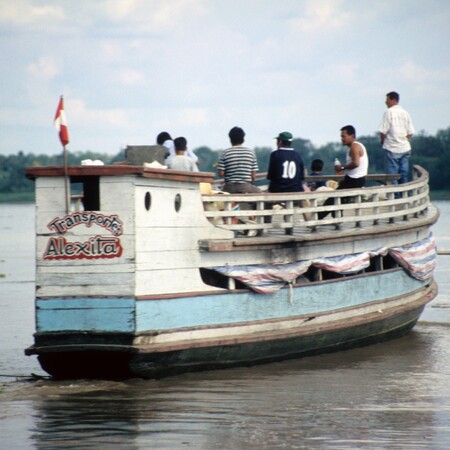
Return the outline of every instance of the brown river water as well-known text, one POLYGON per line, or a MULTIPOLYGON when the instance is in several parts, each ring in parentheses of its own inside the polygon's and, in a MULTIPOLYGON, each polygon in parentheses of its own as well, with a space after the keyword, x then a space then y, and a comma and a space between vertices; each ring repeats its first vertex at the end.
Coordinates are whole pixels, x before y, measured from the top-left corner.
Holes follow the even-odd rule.
MULTIPOLYGON (((438 297, 429 305, 415 329, 400 339, 364 348, 253 367, 190 374, 158 380, 132 379, 118 382, 95 380, 52 381, 40 368, 35 357, 25 357, 22 350, 31 344, 34 330, 34 205, 0 205, 0 449, 199 449, 450 449, 450 256, 440 256, 435 274, 440 290, 438 297)), ((450 202, 436 202, 442 217, 433 230, 440 250, 450 250, 450 202)))

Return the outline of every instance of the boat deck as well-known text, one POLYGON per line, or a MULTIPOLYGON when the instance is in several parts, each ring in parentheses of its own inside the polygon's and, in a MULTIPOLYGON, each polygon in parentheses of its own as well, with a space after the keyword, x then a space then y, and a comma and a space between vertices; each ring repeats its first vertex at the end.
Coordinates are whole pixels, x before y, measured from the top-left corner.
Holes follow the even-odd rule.
POLYGON ((254 246, 267 246, 309 241, 358 240, 370 235, 399 233, 409 229, 427 228, 438 219, 439 213, 429 200, 428 179, 426 172, 415 166, 417 176, 414 181, 400 185, 385 185, 359 189, 346 190, 280 194, 253 194, 227 195, 219 194, 202 196, 205 208, 205 215, 216 226, 234 231, 234 239, 204 240, 199 243, 202 251, 233 251, 254 246), (320 212, 329 212, 326 217, 319 219, 320 212), (332 199, 332 204, 324 205, 325 200, 332 199))

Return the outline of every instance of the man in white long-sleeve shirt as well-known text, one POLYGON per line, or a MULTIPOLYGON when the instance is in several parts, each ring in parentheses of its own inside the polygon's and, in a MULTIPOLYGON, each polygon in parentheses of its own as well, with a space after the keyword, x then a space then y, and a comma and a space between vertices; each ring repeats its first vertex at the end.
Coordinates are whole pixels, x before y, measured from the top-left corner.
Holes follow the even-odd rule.
MULTIPOLYGON (((382 121, 379 129, 380 133, 380 138, 382 146, 385 151, 386 169, 386 173, 391 174, 401 174, 398 183, 404 183, 408 181, 409 175, 409 161, 411 154, 411 148, 410 139, 414 133, 414 129, 411 118, 408 112, 399 105, 399 94, 396 92, 389 92, 386 96, 386 103, 388 110, 384 113, 382 121)), ((396 180, 392 183, 397 184, 396 180)))
MULTIPOLYGON (((157 144, 166 147, 168 151, 168 154, 165 160, 165 164, 168 164, 172 157, 176 156, 176 152, 174 142, 168 132, 163 131, 157 135, 157 144)), ((186 151, 186 156, 190 157, 194 163, 198 164, 198 157, 193 151, 188 148, 186 151)))

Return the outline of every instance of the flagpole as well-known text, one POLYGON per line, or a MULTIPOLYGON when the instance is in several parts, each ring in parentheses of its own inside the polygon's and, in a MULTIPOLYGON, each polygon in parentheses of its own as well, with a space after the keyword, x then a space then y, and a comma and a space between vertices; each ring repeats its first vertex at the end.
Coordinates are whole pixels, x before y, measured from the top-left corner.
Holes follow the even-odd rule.
POLYGON ((65 199, 66 213, 67 215, 70 211, 70 190, 69 186, 68 165, 68 157, 66 147, 66 145, 63 145, 64 170, 65 193, 65 199))
POLYGON ((66 214, 70 213, 70 181, 68 173, 68 156, 66 147, 69 142, 69 138, 65 114, 64 107, 64 98, 61 94, 54 120, 54 123, 58 131, 60 140, 63 147, 63 162, 64 168, 65 200, 65 204, 66 214))

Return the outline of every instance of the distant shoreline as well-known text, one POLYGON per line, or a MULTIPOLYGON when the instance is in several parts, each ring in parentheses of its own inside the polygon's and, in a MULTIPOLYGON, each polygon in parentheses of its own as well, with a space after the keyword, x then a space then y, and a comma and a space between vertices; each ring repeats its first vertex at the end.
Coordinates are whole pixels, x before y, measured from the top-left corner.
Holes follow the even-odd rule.
POLYGON ((0 203, 34 203, 35 199, 35 195, 33 190, 32 192, 9 193, 0 193, 0 203))

